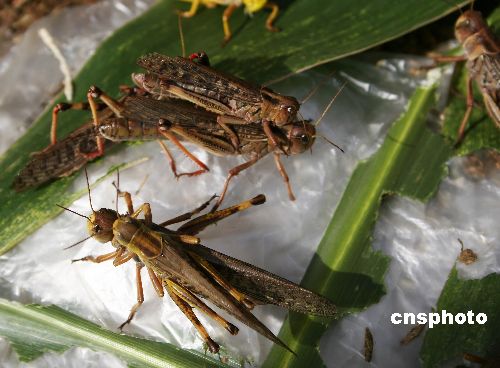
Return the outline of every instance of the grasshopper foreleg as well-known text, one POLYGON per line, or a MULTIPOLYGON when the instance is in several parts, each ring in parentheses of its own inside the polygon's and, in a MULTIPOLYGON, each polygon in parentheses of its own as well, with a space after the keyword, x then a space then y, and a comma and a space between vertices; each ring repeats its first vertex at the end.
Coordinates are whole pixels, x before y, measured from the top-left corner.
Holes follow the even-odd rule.
POLYGON ((283 154, 288 155, 283 149, 276 139, 276 137, 274 133, 273 133, 271 129, 270 122, 267 120, 263 120, 262 123, 263 128, 264 132, 268 138, 269 141, 272 148, 278 148, 279 151, 283 154))
POLYGON ((276 165, 278 170, 284 181, 288 191, 289 199, 293 201, 295 200, 295 197, 293 193, 289 179, 289 178, 283 165, 280 158, 280 154, 273 152, 274 156, 276 165))
POLYGON ((79 259, 76 259, 72 260, 72 264, 73 263, 81 261, 86 261, 94 263, 101 263, 108 260, 115 258, 119 256, 123 253, 123 248, 120 248, 116 250, 115 251, 98 256, 95 256, 89 255, 79 259))
MULTIPOLYGON (((113 265, 116 267, 121 265, 127 262, 133 258, 134 257, 134 253, 133 253, 126 251, 122 253, 121 253, 115 257, 115 258, 113 261, 113 265)), ((124 249, 122 246, 120 249, 124 249)))

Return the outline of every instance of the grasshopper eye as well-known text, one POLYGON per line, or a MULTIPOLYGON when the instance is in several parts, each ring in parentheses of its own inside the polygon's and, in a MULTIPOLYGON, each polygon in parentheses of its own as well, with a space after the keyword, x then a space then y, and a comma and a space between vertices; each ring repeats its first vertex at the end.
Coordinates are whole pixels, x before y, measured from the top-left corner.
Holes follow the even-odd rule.
POLYGON ((93 227, 94 234, 95 232, 96 234, 100 232, 102 229, 100 225, 96 224, 93 227))
POLYGON ((307 144, 309 142, 309 138, 306 134, 302 134, 299 138, 300 139, 302 143, 307 144))

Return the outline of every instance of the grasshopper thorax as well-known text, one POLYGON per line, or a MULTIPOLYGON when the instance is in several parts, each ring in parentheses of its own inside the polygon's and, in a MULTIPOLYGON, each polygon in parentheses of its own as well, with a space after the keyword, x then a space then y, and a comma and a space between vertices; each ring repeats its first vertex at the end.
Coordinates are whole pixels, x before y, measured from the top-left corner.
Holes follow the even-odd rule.
POLYGON ((311 148, 315 140, 315 136, 316 132, 314 125, 308 122, 304 121, 300 121, 289 125, 285 128, 288 132, 287 131, 287 136, 289 143, 289 154, 298 154, 302 153, 311 148))
POLYGON ((263 100, 262 109, 262 114, 261 118, 269 120, 278 126, 280 126, 291 123, 295 118, 300 107, 299 103, 293 96, 284 96, 276 93, 264 87, 261 91, 261 95, 263 100))
POLYGON ((114 238, 113 231, 113 223, 117 220, 118 216, 116 211, 110 209, 102 208, 97 211, 94 211, 90 217, 87 223, 87 229, 90 236, 100 242, 105 243, 110 241, 114 238))
POLYGON ((480 31, 488 28, 480 12, 472 10, 467 10, 458 18, 455 24, 455 36, 459 42, 463 44, 467 38, 475 34, 480 31))

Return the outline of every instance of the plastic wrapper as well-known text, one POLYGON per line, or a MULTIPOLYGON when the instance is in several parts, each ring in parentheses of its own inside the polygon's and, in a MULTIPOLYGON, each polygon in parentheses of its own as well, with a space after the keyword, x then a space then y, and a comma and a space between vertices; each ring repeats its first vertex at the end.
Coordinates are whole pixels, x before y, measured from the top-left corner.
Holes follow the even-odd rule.
MULTIPOLYGON (((404 71, 408 59, 393 60, 381 69, 359 58, 351 58, 294 76, 271 87, 279 92, 301 98, 321 82, 319 90, 300 110, 305 118, 317 119, 345 80, 349 82, 319 125, 318 131, 344 148, 345 155, 318 137, 311 152, 283 158, 297 200, 291 203, 271 155, 233 179, 224 204, 228 206, 262 193, 268 198, 265 204, 240 213, 204 230, 200 235, 203 244, 299 283, 328 224, 351 174, 359 161, 368 157, 379 148, 391 123, 403 112, 414 88, 421 82, 404 71)), ((377 304, 360 313, 345 318, 334 324, 321 341, 321 353, 328 367, 365 366, 362 354, 364 328, 368 326, 374 335, 375 348, 372 367, 418 366, 419 340, 402 349, 398 344, 410 326, 391 326, 389 318, 392 312, 426 312, 433 307, 460 250, 458 237, 478 254, 479 260, 471 266, 459 266, 461 276, 477 278, 499 270, 500 252, 492 245, 498 242, 500 230, 493 223, 498 211, 494 205, 500 195, 498 180, 470 180, 461 172, 462 158, 451 162, 451 176, 444 181, 436 198, 425 204, 404 198, 390 198, 383 203, 374 236, 374 247, 393 257, 386 278, 387 295, 377 304)), ((90 254, 97 255, 111 251, 113 247, 89 240, 78 246, 67 250, 62 249, 87 236, 85 220, 70 213, 63 213, 0 258, 0 296, 19 301, 57 305, 110 329, 115 329, 126 319, 135 299, 135 267, 132 262, 116 268, 109 262, 98 264, 69 262, 90 254)), ((159 223, 196 207, 221 190, 228 170, 242 162, 242 158, 221 158, 188 144, 190 151, 210 167, 210 172, 198 177, 175 180, 158 145, 152 142, 125 148, 88 167, 91 183, 104 174, 112 164, 148 159, 144 162, 120 173, 120 188, 132 192, 136 207, 144 202, 151 203, 154 221, 159 223)), ((131 324, 125 328, 125 333, 173 343, 186 348, 203 350, 202 340, 189 322, 168 297, 158 298, 144 272, 145 301, 131 324)), ((238 336, 232 336, 204 316, 200 316, 212 338, 223 346, 222 354, 229 353, 257 366, 265 359, 272 343, 237 321, 233 321, 240 329, 238 336)), ((84 360, 88 366, 120 367, 125 365, 113 356, 76 347, 62 354, 49 353, 29 364, 33 367, 72 366, 84 360)), ((287 311, 271 305, 254 308, 254 314, 276 334, 279 330, 287 311)), ((113 176, 92 190, 93 208, 115 208, 113 176)), ((5 340, 0 340, 0 362, 7 367, 17 367, 17 359, 5 340)), ((3 104, 2 114, 12 120, 1 119, 0 130, 12 125, 15 106, 3 104)), ((193 170, 194 164, 173 148, 179 171, 193 170)), ((90 211, 89 199, 85 196, 72 204, 71 209, 87 215, 90 211)), ((37 84, 40 101, 46 101, 48 88, 37 84)), ((74 184, 73 190, 85 188, 85 178, 81 174, 74 184)), ((59 75, 57 66, 43 70, 53 78, 59 75)), ((71 46, 64 48, 71 65, 78 57, 71 55, 71 46)), ((33 112, 23 111, 24 119, 39 112, 35 103, 33 112)), ((12 60, 1 69, 16 67, 12 60)), ((2 135, 5 146, 13 140, 2 135)), ((78 29, 81 34, 93 34, 82 29, 78 29)))

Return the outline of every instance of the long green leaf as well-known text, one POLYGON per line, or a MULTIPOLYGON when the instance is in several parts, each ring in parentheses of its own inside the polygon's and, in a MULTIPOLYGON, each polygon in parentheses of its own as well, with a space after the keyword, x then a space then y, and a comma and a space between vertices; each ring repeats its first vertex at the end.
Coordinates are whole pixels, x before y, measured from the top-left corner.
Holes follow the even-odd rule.
MULTIPOLYGON (((422 200, 428 199, 435 191, 442 178, 447 174, 445 163, 451 152, 451 147, 439 136, 431 133, 426 127, 426 117, 434 102, 434 88, 416 90, 407 111, 391 128, 384 143, 377 153, 356 168, 314 257, 308 268, 301 285, 329 296, 341 309, 341 313, 358 311, 378 301, 384 293, 383 279, 390 260, 379 252, 374 252, 371 247, 371 236, 382 197, 387 194, 399 194, 422 200)), ((328 324, 312 318, 291 313, 285 321, 279 336, 297 355, 286 353, 273 348, 264 365, 266 367, 291 367, 318 366, 322 364, 317 345, 328 324)))
MULTIPOLYGON (((186 43, 189 50, 206 50, 211 56, 214 66, 228 72, 259 82, 269 81, 318 64, 358 52, 398 36, 440 17, 456 9, 450 1, 439 1, 425 2, 414 0, 399 3, 389 0, 325 2, 321 0, 296 0, 284 5, 277 24, 283 31, 275 35, 265 31, 263 26, 267 13, 260 12, 245 24, 242 12, 238 11, 231 21, 234 29, 243 24, 241 32, 236 32, 233 41, 224 49, 219 48, 222 35, 220 22, 221 10, 204 9, 194 18, 184 21, 186 43)), ((75 100, 83 100, 89 86, 95 84, 112 94, 116 94, 119 84, 130 83, 129 74, 139 69, 135 65, 136 58, 144 53, 154 51, 176 56, 180 51, 177 20, 174 10, 185 5, 176 1, 161 1, 149 11, 114 34, 101 46, 75 79, 75 100)), ((71 194, 67 192, 75 176, 58 180, 42 188, 17 194, 10 187, 16 174, 28 161, 30 152, 41 150, 48 142, 48 134, 50 123, 50 113, 46 112, 34 125, 0 160, 0 230, 0 254, 9 250, 25 237, 61 211, 53 203, 69 204, 71 194)), ((88 119, 88 114, 74 112, 62 115, 58 133, 61 138, 88 119)), ((467 1, 455 1, 461 5, 467 1)))
POLYGON ((227 367, 219 361, 194 351, 183 350, 171 344, 155 342, 111 332, 64 310, 56 306, 25 305, 0 299, 0 335, 7 337, 10 341, 20 360, 26 362, 34 359, 48 351, 62 352, 72 347, 81 346, 114 354, 125 361, 132 367, 227 367))
POLYGON ((484 325, 476 323, 472 325, 466 324, 439 324, 427 331, 421 352, 421 357, 425 367, 441 367, 443 363, 449 360, 461 361, 464 353, 474 354, 488 360, 497 361, 492 367, 499 365, 500 318, 500 274, 491 274, 480 280, 461 280, 458 276, 456 268, 453 268, 437 304, 436 310, 439 314, 443 310, 454 315, 471 311, 476 314, 483 313, 487 315, 487 321, 484 325))

